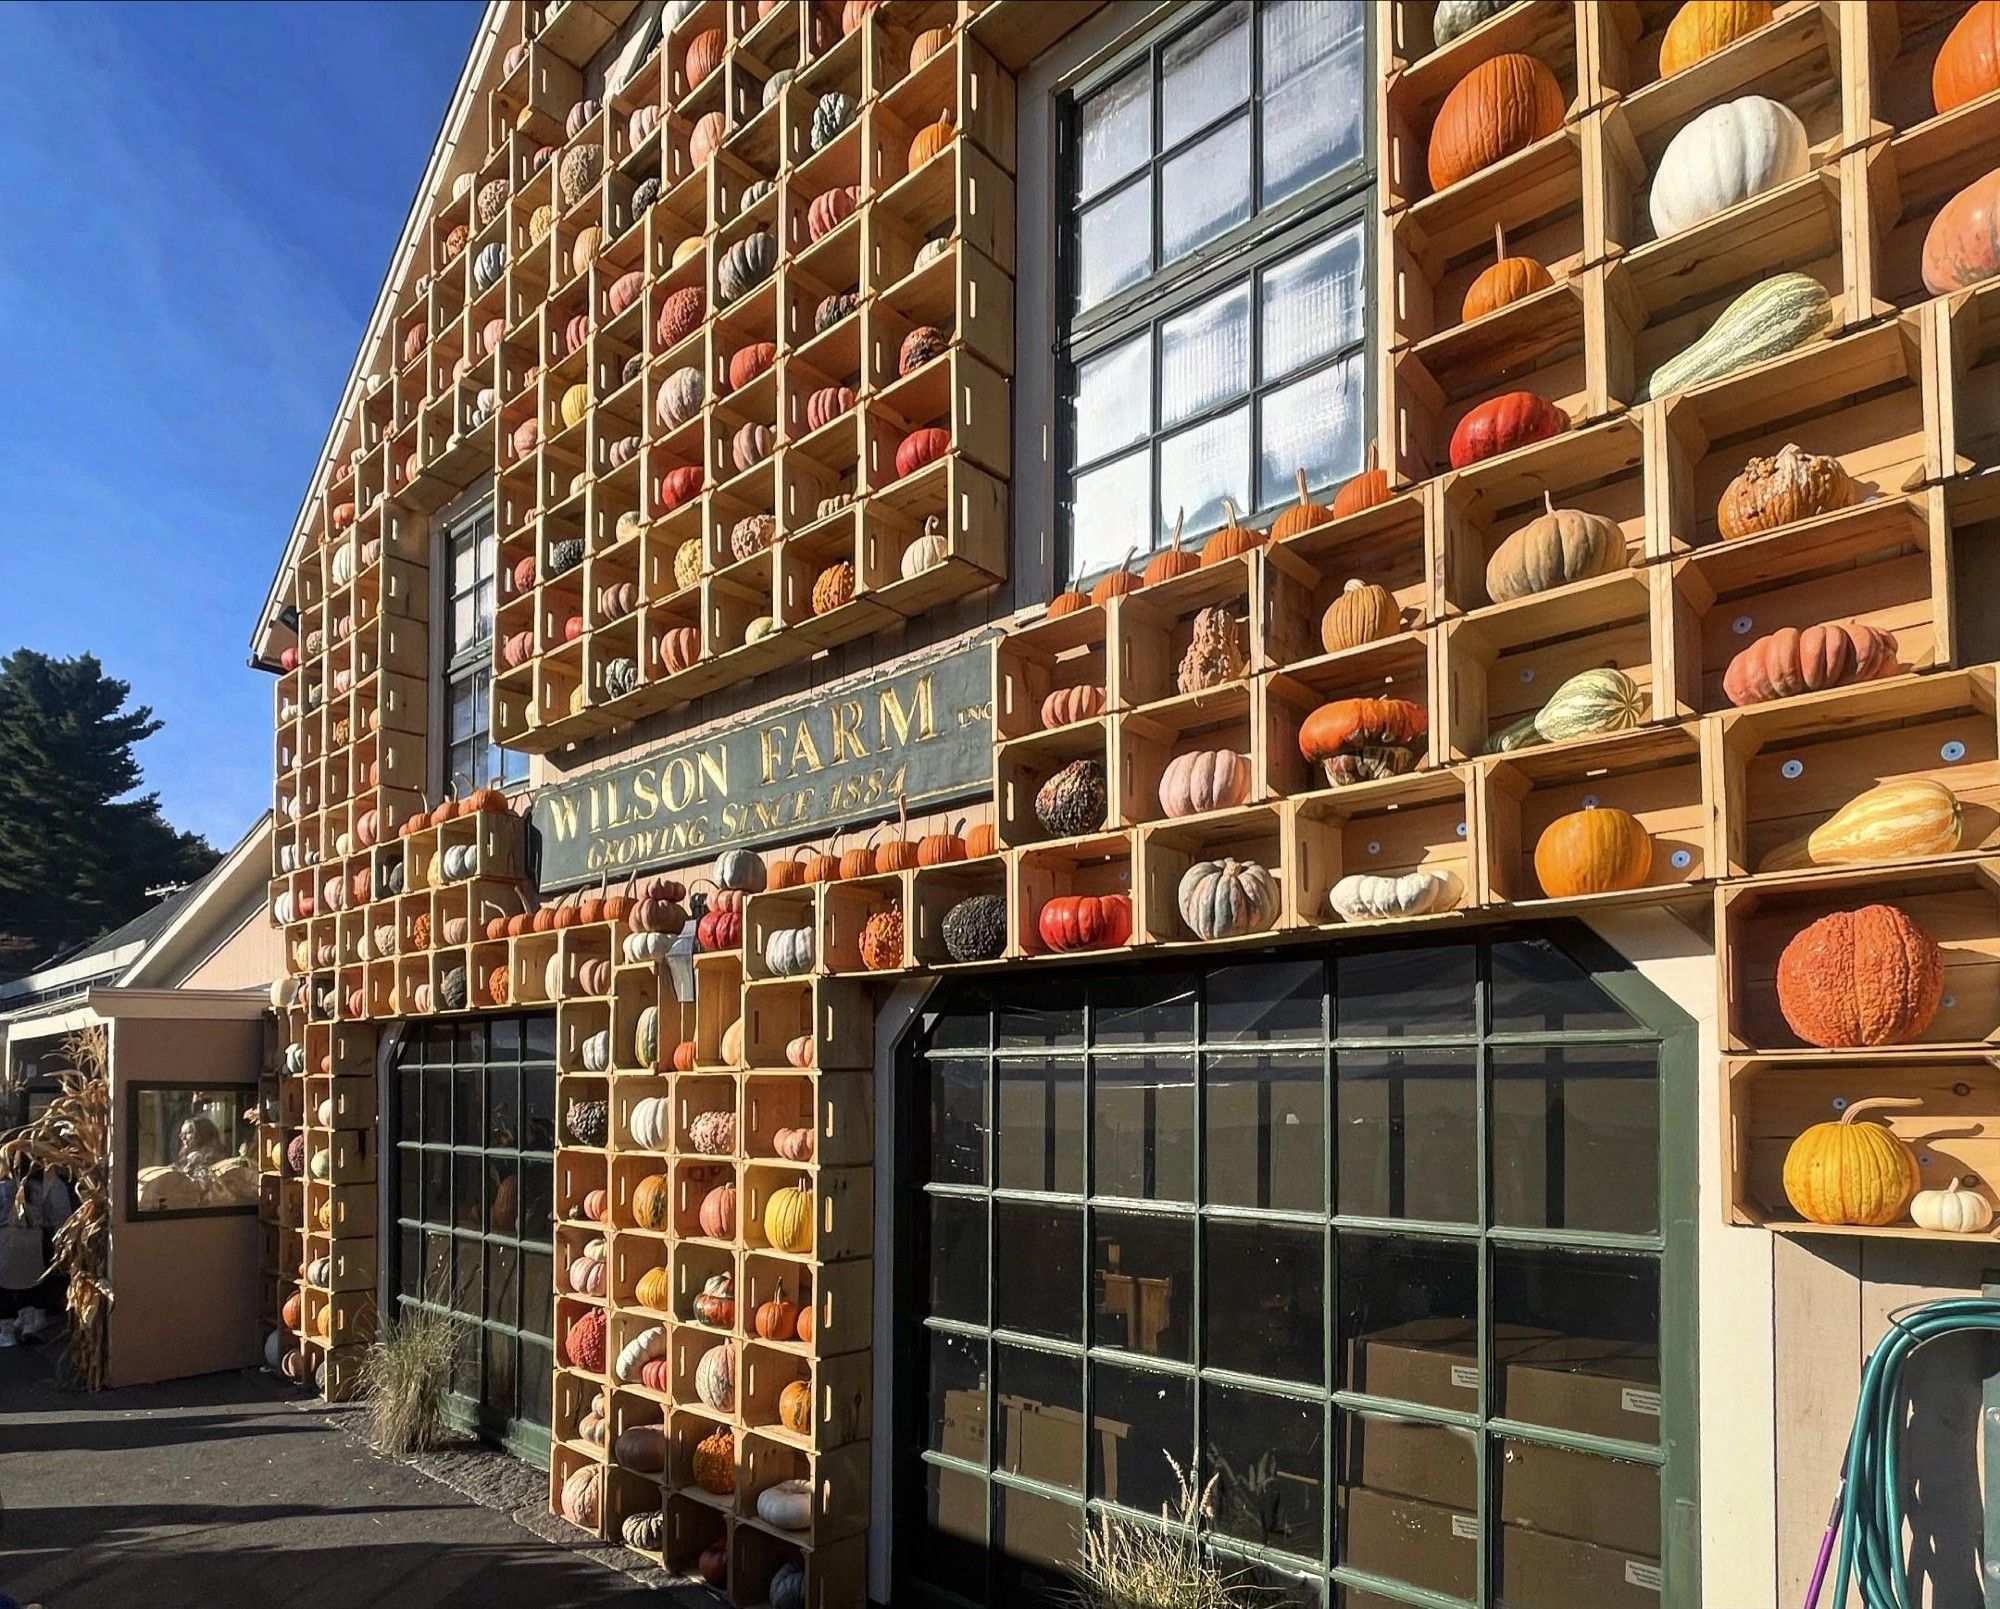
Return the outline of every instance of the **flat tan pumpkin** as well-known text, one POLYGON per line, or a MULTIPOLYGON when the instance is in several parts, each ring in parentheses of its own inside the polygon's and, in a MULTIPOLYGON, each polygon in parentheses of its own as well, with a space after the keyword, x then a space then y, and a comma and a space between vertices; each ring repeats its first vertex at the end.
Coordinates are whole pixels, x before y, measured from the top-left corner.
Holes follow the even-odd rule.
POLYGON ((1327 652, 1336 653, 1393 635, 1400 627, 1400 612, 1393 594, 1379 584, 1350 579, 1344 585, 1342 592, 1324 612, 1321 623, 1321 639, 1327 652))

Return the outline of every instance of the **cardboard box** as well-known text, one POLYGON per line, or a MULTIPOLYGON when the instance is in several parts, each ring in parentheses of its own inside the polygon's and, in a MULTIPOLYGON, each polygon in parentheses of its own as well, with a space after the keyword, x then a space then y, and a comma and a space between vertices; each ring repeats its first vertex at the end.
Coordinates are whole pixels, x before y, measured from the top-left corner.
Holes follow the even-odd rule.
POLYGON ((1660 1433, 1659 1355, 1655 1346, 1564 1336, 1518 1351, 1505 1361, 1499 1410, 1507 1417, 1572 1432, 1657 1445, 1660 1433))
MULTIPOLYGON (((1477 1411, 1479 1379, 1476 1324, 1453 1316, 1411 1320, 1348 1339, 1345 1364, 1347 1388, 1371 1395, 1467 1412, 1477 1411)), ((1521 1326, 1497 1325, 1493 1349, 1495 1360, 1503 1362, 1535 1343, 1553 1338, 1554 1332, 1521 1326)))
POLYGON ((1517 1440, 1495 1443, 1500 1462, 1498 1516, 1503 1524, 1587 1542, 1656 1561, 1660 1553, 1661 1509, 1658 1467, 1604 1458, 1517 1440))
POLYGON ((1080 1490, 1084 1480, 1085 1437, 1083 1416, 1077 1411, 1014 1395, 1000 1395, 995 1406, 1002 1423, 996 1466, 1054 1487, 1080 1490))
POLYGON ((1365 1487, 1349 1487, 1341 1493, 1341 1561, 1348 1566, 1403 1583, 1467 1600, 1474 1598, 1481 1560, 1476 1515, 1401 1495, 1375 1492, 1365 1487))
POLYGON ((1468 1513, 1476 1511, 1478 1482, 1476 1451, 1471 1433, 1448 1426, 1350 1412, 1343 1415, 1343 1484, 1367 1487, 1378 1492, 1408 1496, 1468 1513))
POLYGON ((944 1393, 942 1423, 936 1450, 974 1465, 984 1466, 987 1456, 987 1399, 984 1390, 951 1389, 944 1393))
POLYGON ((1658 1562, 1630 1556, 1583 1541, 1557 1537, 1508 1525, 1503 1530, 1495 1609, 1608 1609, 1661 1609, 1662 1575, 1658 1562))

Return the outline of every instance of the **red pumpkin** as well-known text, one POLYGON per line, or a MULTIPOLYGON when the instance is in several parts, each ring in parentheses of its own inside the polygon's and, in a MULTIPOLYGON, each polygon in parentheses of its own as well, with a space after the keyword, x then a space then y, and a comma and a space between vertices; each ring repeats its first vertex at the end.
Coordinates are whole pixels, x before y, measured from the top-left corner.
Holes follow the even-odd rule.
POLYGON ((661 668, 669 675, 687 670, 701 659, 701 642, 699 629, 694 627, 669 627, 662 631, 656 641, 656 653, 661 668))
POLYGON ((705 952, 726 951, 741 947, 743 932, 741 911, 710 908, 702 916, 697 926, 697 948, 705 952))
POLYGON ((1939 210, 1926 233, 1922 254, 1922 275, 1925 286, 1935 296, 1967 288, 2000 273, 2000 169, 1994 169, 1962 189, 1939 210))
POLYGON ((1480 461, 1559 434, 1568 429, 1570 421, 1565 412, 1537 394, 1526 391, 1510 391, 1476 406, 1463 416, 1451 436, 1448 458, 1452 469, 1462 469, 1480 461))
POLYGON ((701 491, 704 483, 704 469, 699 464, 680 467, 667 472, 659 482, 659 500, 661 513, 670 512, 686 503, 701 491))
POLYGON ((895 456, 895 466, 899 477, 909 475, 942 457, 950 450, 951 442, 950 432, 941 428, 929 427, 910 432, 898 447, 895 456))
POLYGON ((1932 84, 1934 108, 1940 115, 2000 88, 2000 0, 1977 0, 1950 31, 1934 63, 1932 84))
POLYGON ((776 349, 774 343, 766 341, 752 343, 733 352, 728 362, 728 383, 731 390, 738 390, 749 384, 772 365, 775 359, 776 349))
POLYGON ((670 347, 694 332, 700 326, 704 313, 704 296, 700 287, 686 287, 670 293, 662 302, 656 330, 661 347, 670 347))
POLYGON ((1115 894, 1103 896, 1076 895, 1053 898, 1042 906, 1037 925, 1041 939, 1051 950, 1068 951, 1122 946, 1129 940, 1132 929, 1132 906, 1128 896, 1115 894))

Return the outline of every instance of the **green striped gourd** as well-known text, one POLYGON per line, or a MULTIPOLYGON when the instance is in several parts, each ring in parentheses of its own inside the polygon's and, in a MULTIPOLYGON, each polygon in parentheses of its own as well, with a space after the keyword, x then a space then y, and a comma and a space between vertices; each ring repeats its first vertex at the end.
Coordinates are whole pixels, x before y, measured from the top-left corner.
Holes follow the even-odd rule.
POLYGON ((656 1007, 649 1006, 643 1009, 637 1021, 635 1033, 635 1063, 641 1067, 651 1067, 657 1062, 659 1045, 658 1024, 658 1011, 656 1007))
POLYGON ((1564 682, 1541 708, 1500 731, 1488 743, 1489 752, 1505 752, 1533 745, 1632 729, 1643 722, 1648 698, 1629 675, 1619 669, 1606 667, 1584 671, 1564 682))
POLYGON ((1801 348, 1826 334, 1832 324, 1833 310, 1827 289, 1808 274, 1790 271, 1752 286, 1731 302, 1703 336, 1655 370, 1635 400, 1643 401, 1699 385, 1801 348))
POLYGON ((1912 778, 1881 783, 1852 798, 1809 834, 1773 849, 1756 866, 1758 873, 1880 860, 1922 857, 1950 853, 1960 847, 1963 814, 1957 796, 1943 784, 1927 778, 1912 778))

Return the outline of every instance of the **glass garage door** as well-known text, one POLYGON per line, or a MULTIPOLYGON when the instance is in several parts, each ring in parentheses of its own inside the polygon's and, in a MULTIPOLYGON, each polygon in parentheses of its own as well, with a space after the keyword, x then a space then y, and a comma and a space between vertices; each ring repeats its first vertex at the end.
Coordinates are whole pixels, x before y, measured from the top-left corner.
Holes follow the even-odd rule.
POLYGON ((543 1015, 409 1025, 398 1051, 392 1120, 396 1136, 392 1286, 400 1312, 425 1305, 457 1312, 473 1330, 453 1381, 452 1404, 462 1423, 527 1458, 546 1462, 552 1373, 552 1181, 555 1091, 553 1016, 543 1015))
POLYGON ((1260 1605, 1684 1606, 1695 1603, 1692 1417, 1693 1026, 1580 934, 1560 946, 1540 936, 1268 956, 1199 973, 1125 969, 940 989, 904 1052, 899 1319, 910 1362, 897 1402, 896 1606, 1064 1603, 1084 1530, 1106 1513, 1156 1521, 1186 1468, 1211 1494, 1198 1530, 1222 1568, 1264 1588, 1260 1605))

